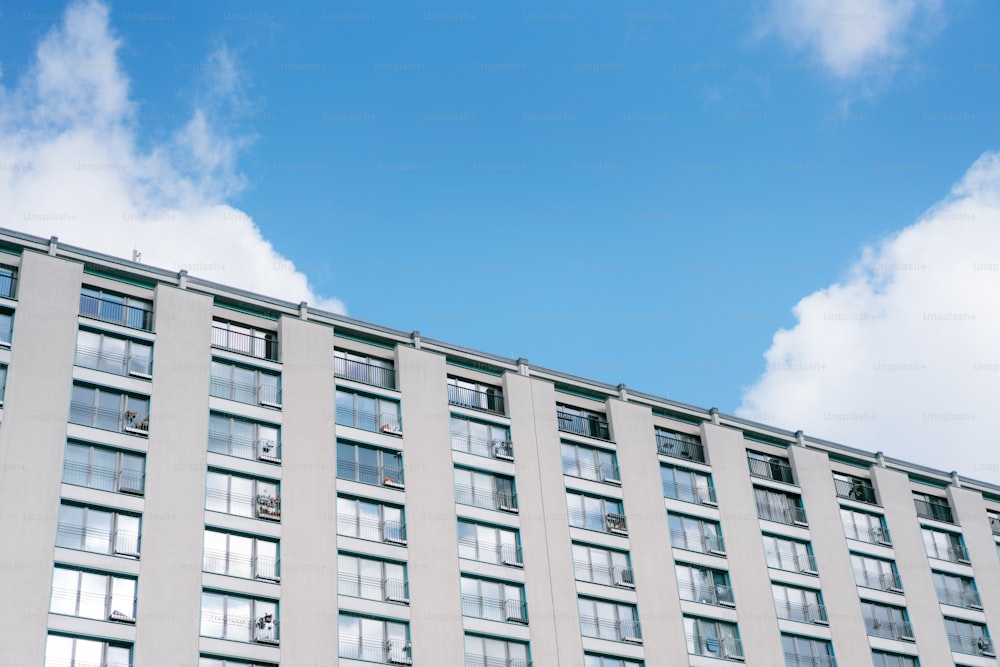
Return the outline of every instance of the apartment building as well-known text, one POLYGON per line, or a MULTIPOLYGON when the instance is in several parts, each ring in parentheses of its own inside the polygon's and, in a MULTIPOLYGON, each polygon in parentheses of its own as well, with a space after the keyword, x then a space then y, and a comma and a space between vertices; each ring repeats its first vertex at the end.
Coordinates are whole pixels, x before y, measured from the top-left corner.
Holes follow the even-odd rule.
POLYGON ((10 597, 0 664, 28 667, 272 667, 414 665, 421 667, 655 667, 694 666, 986 667, 998 665, 990 627, 1000 622, 1000 487, 665 399, 335 315, 47 240, 3 230, 0 234, 0 484, 11 512, 0 513, 0 581, 10 597))

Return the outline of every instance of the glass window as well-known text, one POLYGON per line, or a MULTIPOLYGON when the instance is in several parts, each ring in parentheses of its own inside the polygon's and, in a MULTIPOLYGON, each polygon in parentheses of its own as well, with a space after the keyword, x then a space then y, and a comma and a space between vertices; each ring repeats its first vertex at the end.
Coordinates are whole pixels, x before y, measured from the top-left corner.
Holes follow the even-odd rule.
POLYGON ((476 523, 460 519, 458 523, 458 539, 459 557, 480 562, 495 563, 516 567, 523 567, 518 531, 514 529, 476 523))
POLYGON ((794 667, 818 665, 833 665, 833 651, 831 641, 816 639, 793 635, 782 634, 782 644, 785 656, 786 667, 794 667))
POLYGON ((919 667, 919 662, 916 657, 873 650, 872 655, 874 667, 919 667))
POLYGON ((78 443, 68 442, 65 447, 62 479, 63 483, 115 492, 142 494, 144 489, 144 476, 145 456, 78 443))
POLYGON ((455 499, 456 503, 489 509, 516 512, 518 508, 513 479, 505 476, 462 468, 455 468, 453 475, 455 490, 455 499))
POLYGON ((339 656, 343 658, 383 663, 409 664, 412 660, 410 652, 408 623, 370 617, 355 616, 351 614, 341 613, 339 617, 339 656))
POLYGON ((810 544, 776 536, 764 534, 763 541, 767 567, 789 571, 816 574, 816 567, 810 544))
POLYGON ((136 580, 132 578, 66 568, 58 566, 54 568, 50 608, 51 613, 68 615, 99 620, 108 620, 124 622, 134 622, 136 580))
POLYGON ((396 435, 401 435, 401 423, 399 414, 399 402, 387 399, 338 389, 336 393, 336 424, 376 432, 380 432, 396 435))
POLYGON ((981 601, 974 580, 968 577, 937 571, 932 571, 932 576, 937 594, 940 603, 966 608, 982 608, 981 601))
POLYGON ((253 369, 213 359, 211 367, 210 395, 247 404, 275 408, 281 408, 280 378, 278 374, 257 369, 253 369))
POLYGON ((125 557, 138 558, 140 541, 138 516, 79 505, 61 504, 59 511, 56 546, 66 548, 125 557))
POLYGON ((338 496, 337 507, 337 530, 340 535, 372 541, 381 541, 401 545, 406 543, 403 512, 401 508, 369 501, 338 496))
POLYGON ((405 564, 342 553, 338 557, 338 594, 347 596, 405 604, 409 603, 408 587, 405 564))
POLYGON ((852 553, 851 558, 856 584, 863 587, 894 592, 902 592, 902 585, 900 581, 893 562, 873 557, 852 553))
POLYGON ((715 491, 709 474, 666 465, 660 465, 661 479, 664 497, 692 503, 715 505, 715 491))
POLYGON ((151 343, 122 338, 102 333, 85 330, 78 331, 76 351, 76 365, 83 367, 124 376, 128 375, 148 379, 152 376, 152 348, 151 343))
POLYGON ((679 596, 681 599, 705 604, 733 606, 734 602, 727 572, 693 565, 677 564, 675 569, 678 585, 679 596))
POLYGON ((202 595, 201 626, 200 635, 207 637, 221 638, 234 641, 278 644, 278 630, 279 624, 277 603, 273 601, 205 591, 202 595))
POLYGON ((277 483, 270 481, 250 478, 212 471, 208 471, 206 482, 206 510, 247 517, 280 521, 280 496, 277 483))
POLYGON ((760 487, 754 487, 754 494, 759 517, 763 519, 788 524, 799 524, 804 525, 806 520, 800 497, 796 494, 784 493, 760 487))
POLYGON ((109 322, 129 328, 147 331, 152 331, 152 302, 147 300, 111 292, 96 288, 84 286, 81 290, 80 307, 80 315, 109 322))
POLYGON ((91 665, 99 665, 109 667, 129 667, 132 663, 132 651, 130 646, 117 642, 109 642, 93 639, 88 639, 59 635, 48 635, 46 640, 45 663, 44 667, 83 667, 91 665))
POLYGON ((575 579, 605 585, 631 588, 635 585, 628 553, 589 545, 574 543, 572 547, 575 579))
POLYGON ((267 539, 227 533, 206 528, 204 535, 204 548, 203 571, 245 578, 255 578, 267 581, 279 581, 278 558, 278 543, 267 539))
POLYGON ((568 491, 566 495, 569 521, 571 526, 591 530, 621 534, 625 534, 627 530, 624 517, 624 511, 621 501, 615 499, 586 496, 568 491))
POLYGON ((868 635, 885 638, 909 641, 913 641, 913 633, 905 608, 870 602, 862 600, 861 607, 868 635))
POLYGON ((465 638, 465 667, 495 667, 499 665, 506 667, 529 667, 529 656, 528 645, 521 642, 467 634, 465 638))
POLYGON ((845 532, 845 536, 849 539, 857 540, 875 544, 887 545, 891 544, 882 516, 845 508, 841 508, 841 517, 845 532))
POLYGON ((511 441, 509 430, 506 426, 477 421, 458 416, 451 415, 451 435, 452 449, 456 451, 462 451, 478 456, 511 460, 513 456, 511 441))
POLYGON ((561 448, 563 471, 566 475, 614 484, 620 484, 619 474, 616 455, 613 451, 589 447, 563 442, 561 448))
POLYGON ((703 553, 725 554, 725 549, 721 532, 721 526, 715 522, 676 514, 668 513, 668 521, 672 546, 676 548, 703 553))
POLYGON ((921 533, 926 553, 931 558, 955 562, 968 563, 968 553, 964 545, 960 534, 935 530, 923 527, 921 533))
POLYGON ((580 597, 578 601, 578 609, 581 626, 581 634, 588 637, 618 641, 641 641, 637 608, 629 604, 580 597))
POLYGON ((521 585, 474 578, 462 575, 461 580, 461 590, 463 615, 482 619, 514 623, 527 623, 527 614, 524 602, 524 593, 521 585))
POLYGON ((690 617, 684 617, 684 623, 688 654, 698 655, 722 659, 731 659, 742 658, 742 649, 736 624, 709 619, 690 617))
POLYGON ((820 592, 815 590, 776 584, 772 584, 772 594, 778 618, 807 623, 825 623, 827 619, 820 592))
POLYGON ((337 478, 373 485, 380 485, 398 488, 403 487, 403 476, 402 453, 337 440, 337 478))

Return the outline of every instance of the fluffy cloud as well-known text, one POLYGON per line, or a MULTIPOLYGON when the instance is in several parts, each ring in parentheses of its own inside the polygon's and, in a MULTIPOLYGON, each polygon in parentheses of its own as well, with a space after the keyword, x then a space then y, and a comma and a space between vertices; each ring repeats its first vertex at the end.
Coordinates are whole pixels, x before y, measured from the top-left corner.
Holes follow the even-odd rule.
POLYGON ((340 301, 315 295, 305 276, 271 246, 249 216, 226 202, 244 186, 236 161, 251 138, 231 132, 213 119, 245 104, 238 68, 226 48, 217 49, 206 64, 205 94, 196 96, 190 119, 160 144, 140 147, 138 114, 129 94, 129 81, 117 57, 120 42, 109 26, 107 7, 92 0, 70 4, 61 23, 39 41, 34 60, 16 83, 0 87, 0 225, 119 256, 130 257, 134 248, 141 250, 143 262, 169 269, 187 268, 190 274, 292 301, 300 301, 341 313, 345 310, 340 301))
POLYGON ((765 33, 773 33, 793 49, 812 53, 826 69, 839 79, 862 74, 884 73, 893 69, 898 58, 904 55, 910 43, 941 24, 937 0, 774 0, 761 27, 765 33), (933 19, 927 23, 921 19, 933 19))
POLYGON ((759 380, 745 392, 737 414, 854 446, 1000 483, 1000 409, 1000 250, 1000 153, 986 153, 968 171, 945 200, 931 208, 916 223, 874 247, 868 247, 843 281, 804 297, 793 309, 798 322, 794 328, 777 332, 765 357, 768 366, 759 380))

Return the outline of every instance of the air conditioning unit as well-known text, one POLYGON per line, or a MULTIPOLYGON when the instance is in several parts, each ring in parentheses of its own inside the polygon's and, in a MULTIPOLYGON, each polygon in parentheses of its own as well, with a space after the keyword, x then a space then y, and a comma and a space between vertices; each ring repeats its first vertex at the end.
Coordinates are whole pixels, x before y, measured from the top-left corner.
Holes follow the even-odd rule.
POLYGON ((134 624, 136 622, 134 617, 129 616, 122 612, 115 610, 109 616, 108 620, 118 622, 134 624))
POLYGON ((976 639, 976 646, 981 655, 988 657, 995 657, 996 655, 992 642, 987 636, 981 636, 976 639))
POLYGON ((632 570, 614 570, 614 582, 616 586, 635 589, 634 574, 632 570))

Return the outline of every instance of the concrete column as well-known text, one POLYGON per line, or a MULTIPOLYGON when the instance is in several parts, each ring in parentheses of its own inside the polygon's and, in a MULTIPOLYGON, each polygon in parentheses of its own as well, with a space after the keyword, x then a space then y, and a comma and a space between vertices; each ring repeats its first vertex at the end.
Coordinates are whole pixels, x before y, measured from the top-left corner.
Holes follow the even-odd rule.
POLYGON ((281 656, 283 665, 337 665, 338 631, 336 504, 335 390, 332 328, 285 315, 280 321, 279 333, 282 349, 282 475, 281 486, 282 518, 280 552, 281 560, 281 656))
POLYGON ((608 400, 608 411, 616 442, 625 511, 627 516, 632 565, 636 583, 640 622, 642 626, 644 648, 649 664, 686 665, 688 660, 675 571, 670 558, 672 551, 656 447, 651 409, 617 400, 608 400))
POLYGON ((150 427, 146 465, 146 487, 142 523, 140 571, 137 594, 136 637, 133 661, 136 665, 163 664, 166 658, 178 665, 198 656, 203 543, 208 424, 208 390, 210 381, 212 298, 160 284, 156 290, 154 309, 153 388, 150 403, 150 427))
POLYGON ((405 516, 408 545, 409 567, 412 573, 410 585, 411 630, 414 664, 459 665, 464 664, 464 636, 461 610, 457 540, 457 522, 454 504, 453 458, 451 449, 445 357, 400 345, 397 349, 397 365, 402 397, 402 422, 405 446, 406 498, 405 516))
POLYGON ((974 577, 982 602, 985 613, 992 629, 997 628, 992 635, 994 642, 1000 641, 1000 597, 1000 564, 997 553, 996 544, 987 514, 987 508, 981 494, 974 491, 952 486, 949 489, 949 498, 956 521, 961 525, 965 543, 974 572, 974 577))
POLYGON ((4 626, 8 636, 2 651, 4 661, 12 665, 39 665, 43 663, 61 476, 71 390, 82 265, 25 250, 19 270, 18 303, 15 315, 2 430, 0 428, 0 484, 8 505, 0 517, 0 587, 6 594, 5 606, 13 612, 6 615, 4 626))

